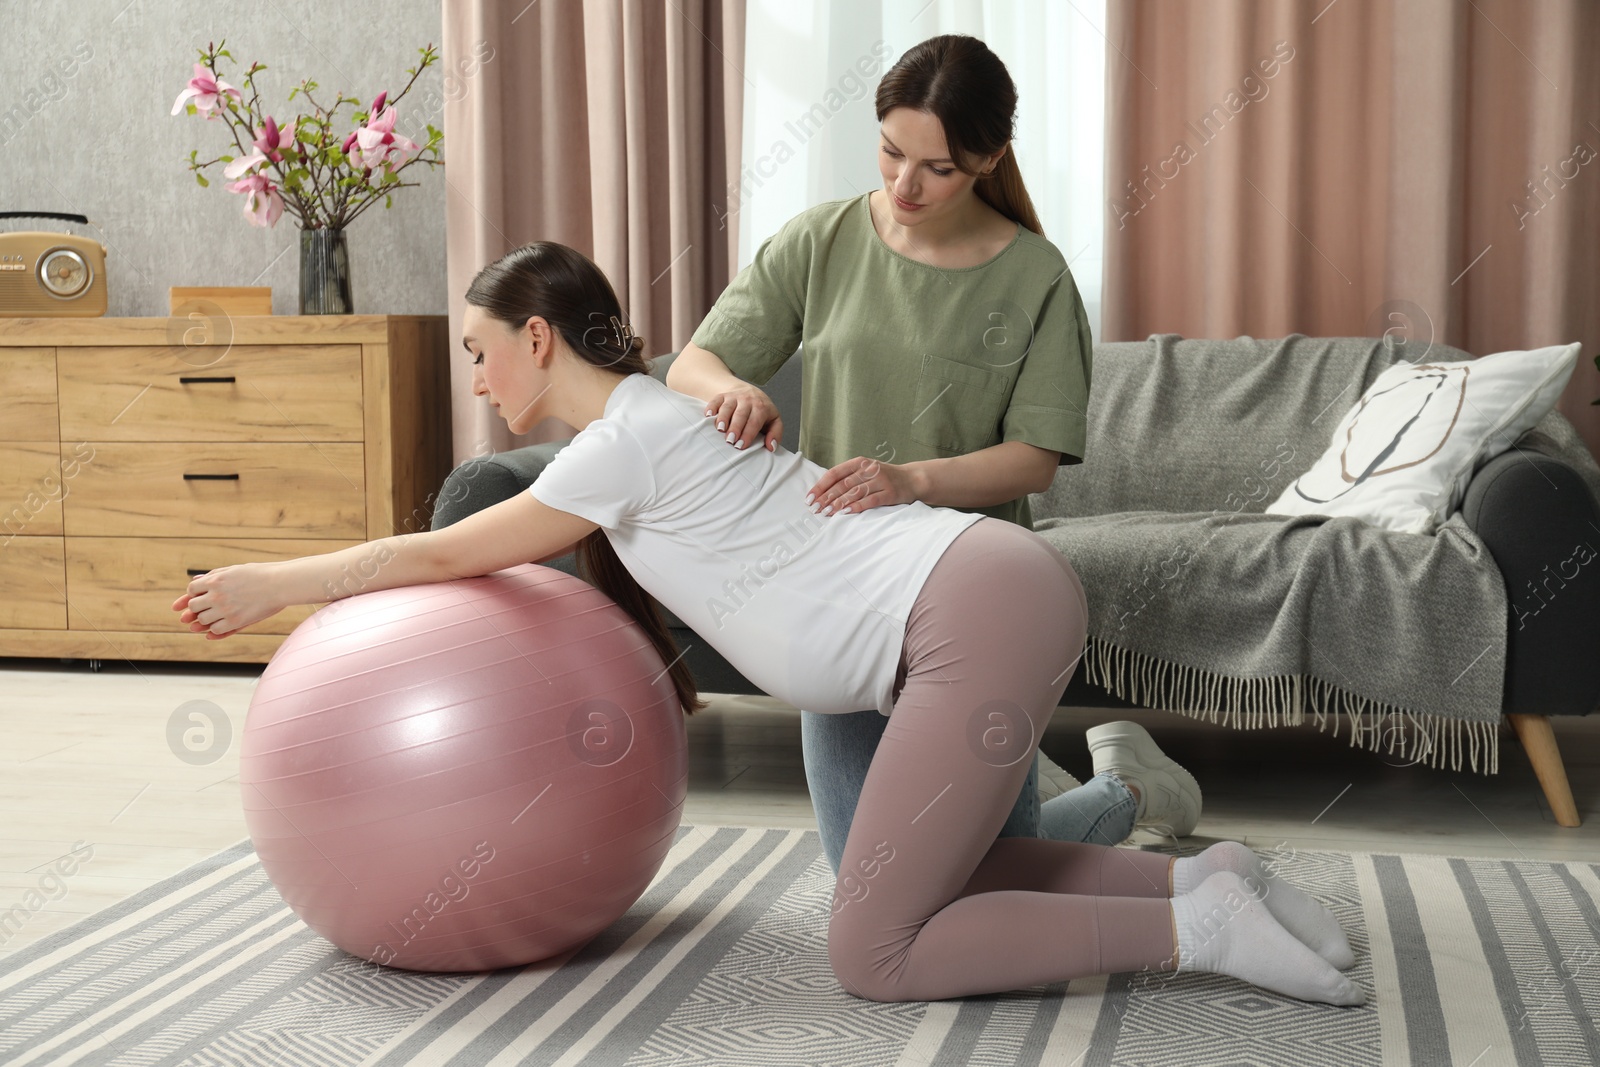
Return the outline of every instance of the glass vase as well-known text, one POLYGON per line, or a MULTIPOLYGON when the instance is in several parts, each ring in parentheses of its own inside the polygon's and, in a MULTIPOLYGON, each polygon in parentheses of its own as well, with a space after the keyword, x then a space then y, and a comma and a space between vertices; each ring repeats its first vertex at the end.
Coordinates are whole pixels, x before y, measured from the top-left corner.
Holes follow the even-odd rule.
POLYGON ((348 250, 345 231, 341 228, 301 229, 300 236, 300 272, 299 313, 303 315, 320 314, 353 314, 348 250))

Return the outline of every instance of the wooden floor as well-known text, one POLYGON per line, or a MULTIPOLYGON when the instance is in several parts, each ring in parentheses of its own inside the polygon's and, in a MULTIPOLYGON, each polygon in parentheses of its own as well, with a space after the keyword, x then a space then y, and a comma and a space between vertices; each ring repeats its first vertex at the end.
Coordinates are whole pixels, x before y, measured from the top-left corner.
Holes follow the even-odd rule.
MULTIPOLYGON (((0 882, 0 916, 12 909, 21 929, 0 926, 0 957, 245 838, 237 781, 238 737, 260 667, 112 662, 96 673, 83 661, 0 659, 0 882), (176 757, 167 737, 173 712, 190 701, 208 701, 224 713, 234 734, 213 761, 194 766, 176 757), (80 842, 93 842, 93 858, 57 886, 46 869, 80 842)), ((1041 744, 1044 750, 1080 779, 1092 775, 1083 730, 1103 722, 1130 718, 1148 727, 1166 752, 1195 773, 1204 791, 1204 813, 1192 844, 1235 838, 1262 851, 1282 847, 1584 860, 1600 859, 1600 717, 1556 720, 1556 733, 1585 825, 1573 830, 1556 826, 1515 736, 1502 726, 1498 776, 1394 766, 1400 759, 1350 748, 1347 728, 1336 738, 1308 726, 1256 732, 1233 731, 1166 712, 1061 708, 1041 744)), ((722 696, 690 720, 691 784, 686 823, 815 827, 799 748, 799 712, 766 697, 722 696)))

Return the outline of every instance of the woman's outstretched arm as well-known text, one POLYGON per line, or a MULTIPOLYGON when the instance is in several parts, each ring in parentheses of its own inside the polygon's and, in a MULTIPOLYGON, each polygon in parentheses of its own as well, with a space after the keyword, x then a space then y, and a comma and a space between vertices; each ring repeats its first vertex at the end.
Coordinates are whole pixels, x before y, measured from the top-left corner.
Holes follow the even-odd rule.
POLYGON ((195 577, 171 607, 192 630, 213 639, 225 637, 293 605, 325 603, 359 593, 481 575, 523 563, 541 561, 563 553, 599 527, 590 520, 550 507, 525 491, 437 531, 391 536, 345 549, 278 562, 252 563, 223 567, 195 577))

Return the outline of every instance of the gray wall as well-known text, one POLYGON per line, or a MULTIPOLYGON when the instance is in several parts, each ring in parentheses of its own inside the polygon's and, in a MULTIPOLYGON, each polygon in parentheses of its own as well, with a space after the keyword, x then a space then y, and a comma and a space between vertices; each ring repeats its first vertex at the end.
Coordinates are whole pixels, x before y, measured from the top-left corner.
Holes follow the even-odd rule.
MULTIPOLYGON (((270 230, 251 226, 242 215, 244 197, 223 190, 222 163, 207 169, 210 187, 200 188, 186 164, 191 148, 210 160, 233 146, 222 120, 169 112, 207 41, 222 41, 238 62, 222 67, 224 80, 239 86, 252 60, 270 67, 255 78, 263 103, 280 122, 299 112, 304 98, 286 99, 303 77, 318 81, 317 99, 329 107, 337 90, 361 99, 363 110, 380 89, 398 94, 427 43, 442 52, 439 0, 348 0, 333 4, 294 0, 245 3, 234 0, 0 0, 0 210, 66 210, 86 215, 104 230, 47 222, 0 220, 0 230, 60 228, 106 241, 110 316, 166 316, 171 285, 271 285, 274 314, 298 313, 298 222, 286 212, 270 230)), ((401 176, 422 186, 399 190, 390 209, 374 204, 348 228, 356 313, 446 314, 445 168, 416 164, 401 176)), ((398 107, 397 130, 424 144, 426 122, 443 129, 443 59, 425 72, 398 107)), ((353 108, 345 104, 336 118, 349 133, 353 108)))

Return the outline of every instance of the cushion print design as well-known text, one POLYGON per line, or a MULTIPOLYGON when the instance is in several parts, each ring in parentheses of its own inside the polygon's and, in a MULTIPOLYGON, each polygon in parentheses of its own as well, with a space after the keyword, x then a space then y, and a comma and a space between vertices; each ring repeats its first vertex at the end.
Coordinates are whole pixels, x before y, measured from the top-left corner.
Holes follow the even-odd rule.
POLYGON ((1465 399, 1469 365, 1428 364, 1416 366, 1417 374, 1362 397, 1349 419, 1338 454, 1337 480, 1321 486, 1314 477, 1325 467, 1320 464, 1288 487, 1309 504, 1326 504, 1364 484, 1369 478, 1384 476, 1420 463, 1438 454, 1456 428, 1465 399), (1449 421, 1430 420, 1417 426, 1431 403, 1449 409, 1449 421), (1363 417, 1367 418, 1373 432, 1357 436, 1363 417), (1428 432, 1430 440, 1420 438, 1428 432))
POLYGON ((1265 510, 1266 514, 1349 516, 1398 532, 1429 534, 1458 507, 1473 473, 1485 462, 1509 448, 1551 410, 1571 376, 1581 345, 1576 343, 1523 351, 1508 351, 1470 361, 1420 364, 1398 363, 1382 373, 1337 425, 1328 449, 1265 510))

